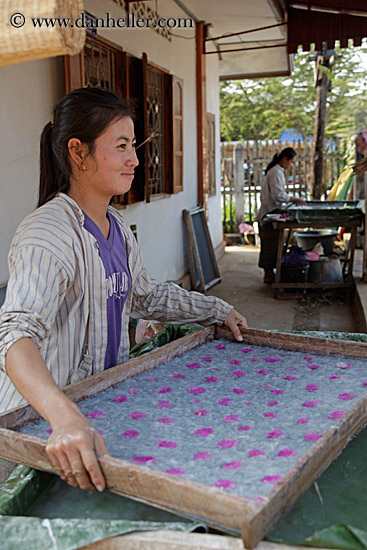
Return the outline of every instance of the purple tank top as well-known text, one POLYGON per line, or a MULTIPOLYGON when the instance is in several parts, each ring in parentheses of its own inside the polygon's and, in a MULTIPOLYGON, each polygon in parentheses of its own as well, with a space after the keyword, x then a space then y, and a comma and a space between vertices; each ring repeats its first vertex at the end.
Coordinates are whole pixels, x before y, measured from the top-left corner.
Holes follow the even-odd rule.
POLYGON ((106 273, 107 303, 107 323, 108 337, 104 368, 107 369, 117 364, 117 357, 121 336, 122 312, 131 284, 131 277, 128 269, 127 254, 125 244, 119 225, 113 216, 107 213, 110 223, 110 230, 108 239, 106 239, 95 222, 84 213, 84 226, 86 230, 94 236, 99 246, 99 254, 103 264, 106 273))

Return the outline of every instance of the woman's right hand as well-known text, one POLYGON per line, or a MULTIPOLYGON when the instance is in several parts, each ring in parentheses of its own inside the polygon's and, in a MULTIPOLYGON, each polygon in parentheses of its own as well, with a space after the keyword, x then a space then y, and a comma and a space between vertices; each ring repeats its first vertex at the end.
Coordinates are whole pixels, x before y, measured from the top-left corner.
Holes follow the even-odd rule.
POLYGON ((73 410, 66 413, 52 428, 52 433, 47 443, 46 451, 52 462, 56 471, 60 473, 60 477, 70 485, 76 487, 93 492, 96 487, 98 491, 103 491, 106 485, 105 480, 97 459, 97 454, 108 454, 103 437, 98 431, 82 414, 79 410, 73 410))
POLYGON ((18 391, 50 424, 53 430, 46 446, 46 451, 56 471, 60 473, 61 478, 72 486, 91 491, 95 489, 102 491, 106 486, 105 480, 97 459, 97 454, 108 454, 103 437, 93 425, 87 420, 79 409, 56 384, 43 360, 37 347, 30 338, 22 338, 14 343, 9 350, 6 357, 6 369, 9 376, 18 391))

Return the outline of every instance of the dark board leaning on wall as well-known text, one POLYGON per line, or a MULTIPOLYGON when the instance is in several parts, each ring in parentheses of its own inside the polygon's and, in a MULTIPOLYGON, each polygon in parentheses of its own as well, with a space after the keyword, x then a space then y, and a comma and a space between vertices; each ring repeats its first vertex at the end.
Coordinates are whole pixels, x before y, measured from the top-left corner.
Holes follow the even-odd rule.
POLYGON ((199 207, 191 210, 183 210, 185 228, 189 258, 191 282, 194 290, 205 291, 220 281, 220 275, 204 212, 203 208, 199 207))

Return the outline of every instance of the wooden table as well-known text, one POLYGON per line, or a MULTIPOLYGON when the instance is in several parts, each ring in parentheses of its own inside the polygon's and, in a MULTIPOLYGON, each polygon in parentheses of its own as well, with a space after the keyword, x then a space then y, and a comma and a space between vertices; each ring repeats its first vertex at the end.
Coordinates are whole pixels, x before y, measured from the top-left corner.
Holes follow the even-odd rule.
POLYGON ((343 260, 343 276, 345 277, 347 267, 348 268, 346 277, 343 282, 296 282, 298 283, 281 282, 281 264, 283 252, 287 249, 293 231, 310 227, 311 226, 316 229, 330 227, 330 220, 323 222, 300 222, 294 221, 290 222, 284 221, 272 221, 273 229, 279 230, 277 257, 275 280, 272 286, 275 298, 294 298, 294 294, 285 295, 283 291, 286 289, 325 289, 325 291, 335 289, 346 289, 348 293, 348 297, 351 298, 354 286, 353 269, 354 257, 356 242, 357 227, 362 224, 362 216, 355 219, 349 220, 344 225, 351 229, 351 237, 349 243, 346 248, 345 257, 343 260))

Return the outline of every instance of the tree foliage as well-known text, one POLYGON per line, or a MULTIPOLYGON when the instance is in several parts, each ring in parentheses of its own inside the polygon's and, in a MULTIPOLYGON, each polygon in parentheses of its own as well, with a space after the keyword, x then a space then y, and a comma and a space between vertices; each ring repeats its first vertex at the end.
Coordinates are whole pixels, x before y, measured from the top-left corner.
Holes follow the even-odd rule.
MULTIPOLYGON (((316 103, 316 90, 314 82, 314 63, 308 60, 311 53, 307 52, 294 55, 294 68, 291 76, 251 80, 228 81, 221 84, 220 94, 221 102, 221 139, 227 141, 233 141, 247 139, 277 139, 285 128, 297 129, 303 137, 313 135, 316 103)), ((367 129, 367 66, 362 63, 360 52, 367 53, 367 48, 356 48, 350 47, 345 49, 336 49, 336 53, 341 56, 333 66, 331 73, 331 90, 328 95, 326 137, 341 136, 350 136, 358 131, 367 129)))

